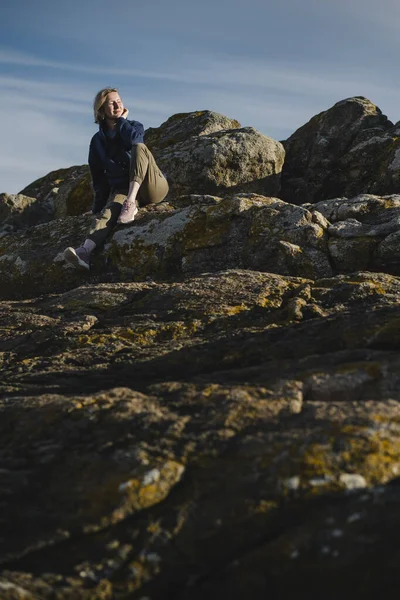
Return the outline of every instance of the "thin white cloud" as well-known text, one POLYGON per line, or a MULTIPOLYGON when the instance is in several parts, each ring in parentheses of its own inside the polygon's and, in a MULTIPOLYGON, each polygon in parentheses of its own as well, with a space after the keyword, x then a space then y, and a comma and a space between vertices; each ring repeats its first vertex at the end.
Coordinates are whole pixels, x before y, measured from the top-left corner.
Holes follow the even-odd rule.
MULTIPOLYGON (((88 65, 79 65, 57 61, 43 61, 33 56, 24 55, 2 50, 0 54, 0 63, 24 66, 50 67, 56 69, 96 75, 100 74, 131 78, 162 79, 170 82, 190 84, 198 86, 205 85, 221 86, 232 85, 236 87, 255 88, 290 93, 322 93, 329 94, 332 90, 345 87, 351 83, 354 87, 369 79, 369 75, 364 69, 352 66, 345 67, 327 72, 321 65, 312 65, 294 66, 277 61, 268 63, 257 59, 233 58, 229 56, 197 55, 185 56, 180 63, 174 63, 174 68, 163 72, 140 70, 128 68, 100 68, 88 65)), ((63 96, 73 96, 76 100, 79 94, 79 88, 73 91, 64 86, 63 96)), ((24 86, 23 80, 4 79, 6 84, 24 86)), ((46 91, 52 87, 52 83, 43 83, 43 90, 46 91)), ((87 95, 80 94, 81 98, 87 99, 87 95)))
POLYGON ((75 63, 43 59, 27 54, 4 48, 0 50, 0 64, 11 65, 22 67, 43 69, 43 68, 59 70, 96 75, 109 75, 114 77, 129 76, 153 79, 175 79, 174 75, 170 75, 162 72, 144 70, 129 68, 121 68, 113 66, 104 66, 100 67, 92 65, 86 65, 75 63))

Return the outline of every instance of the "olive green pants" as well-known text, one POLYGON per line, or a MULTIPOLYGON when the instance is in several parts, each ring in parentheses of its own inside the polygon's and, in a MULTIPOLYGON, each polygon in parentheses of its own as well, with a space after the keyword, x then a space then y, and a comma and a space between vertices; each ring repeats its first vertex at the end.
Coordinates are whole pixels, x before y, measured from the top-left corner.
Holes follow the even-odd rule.
MULTIPOLYGON (((136 199, 139 207, 160 202, 166 197, 169 189, 167 181, 157 165, 154 157, 145 144, 140 143, 133 145, 132 149, 129 180, 137 182, 140 186, 138 194, 136 199)), ((101 245, 110 234, 116 225, 124 202, 126 198, 127 194, 117 190, 112 190, 109 197, 106 205, 101 212, 96 218, 95 222, 89 233, 88 238, 92 240, 97 246, 101 245)))

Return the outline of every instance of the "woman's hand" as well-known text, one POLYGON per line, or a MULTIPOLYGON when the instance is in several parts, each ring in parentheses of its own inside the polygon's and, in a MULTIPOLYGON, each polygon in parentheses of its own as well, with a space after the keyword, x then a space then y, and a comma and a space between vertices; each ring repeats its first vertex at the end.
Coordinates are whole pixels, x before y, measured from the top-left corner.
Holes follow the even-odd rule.
POLYGON ((124 108, 122 113, 121 116, 122 117, 126 119, 129 113, 129 110, 126 108, 124 108))

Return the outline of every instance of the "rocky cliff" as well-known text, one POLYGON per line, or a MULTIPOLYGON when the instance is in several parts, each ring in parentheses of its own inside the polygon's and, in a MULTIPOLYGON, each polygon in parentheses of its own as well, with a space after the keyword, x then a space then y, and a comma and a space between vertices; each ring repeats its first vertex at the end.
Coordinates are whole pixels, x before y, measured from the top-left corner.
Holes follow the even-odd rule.
POLYGON ((0 503, 0 598, 6 600, 176 600, 355 599, 395 598, 398 594, 398 517, 400 458, 400 269, 399 265, 400 205, 396 128, 365 98, 351 98, 316 116, 282 144, 226 117, 205 111, 174 116, 159 128, 146 131, 146 140, 170 179, 170 194, 161 205, 141 209, 134 224, 117 228, 88 273, 77 272, 63 262, 62 249, 81 242, 90 223, 91 192, 89 171, 85 165, 53 172, 16 195, 0 196, 0 313, 1 325, 0 348, 0 503))

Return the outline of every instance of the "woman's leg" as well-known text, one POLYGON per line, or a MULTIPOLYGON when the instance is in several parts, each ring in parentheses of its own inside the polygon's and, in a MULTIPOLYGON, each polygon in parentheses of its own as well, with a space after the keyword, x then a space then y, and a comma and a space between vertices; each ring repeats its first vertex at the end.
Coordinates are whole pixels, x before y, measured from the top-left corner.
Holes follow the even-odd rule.
POLYGON ((67 248, 64 252, 64 259, 75 265, 88 269, 90 268, 90 257, 91 253, 95 248, 103 243, 109 235, 117 223, 121 209, 126 197, 124 194, 112 192, 106 205, 98 217, 97 217, 93 226, 90 230, 89 234, 84 243, 80 247, 75 249, 71 247, 67 248))
POLYGON ((154 157, 145 144, 133 144, 131 157, 130 178, 130 184, 128 194, 119 218, 119 222, 126 223, 133 221, 138 209, 137 202, 142 206, 161 202, 166 196, 169 190, 168 183, 166 179, 157 165, 154 157))
POLYGON ((116 192, 112 192, 106 205, 100 214, 96 219, 94 224, 90 231, 87 239, 95 243, 96 247, 102 244, 110 234, 116 225, 123 204, 127 195, 116 192))

